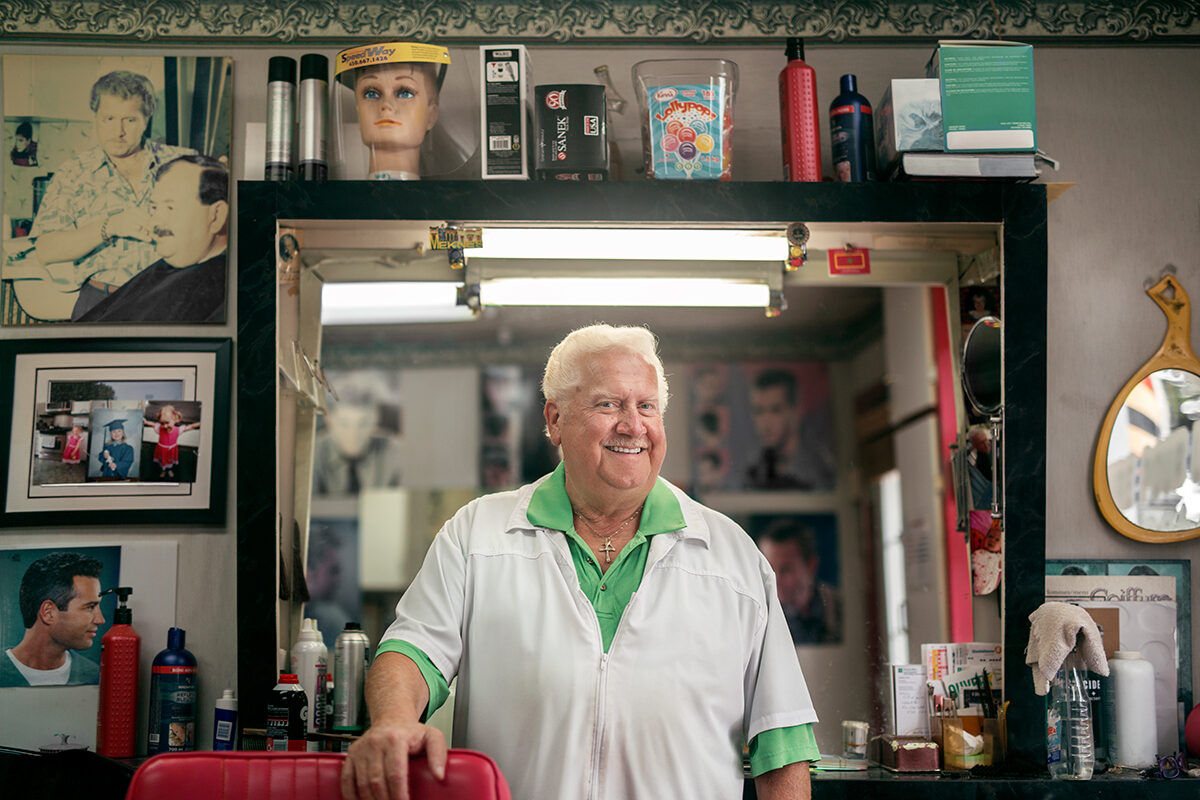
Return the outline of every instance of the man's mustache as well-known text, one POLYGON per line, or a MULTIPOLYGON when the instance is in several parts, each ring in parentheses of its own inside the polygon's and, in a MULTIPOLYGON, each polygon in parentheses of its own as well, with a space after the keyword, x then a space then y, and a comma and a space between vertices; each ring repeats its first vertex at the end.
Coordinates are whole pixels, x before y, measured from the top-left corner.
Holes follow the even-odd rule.
POLYGON ((171 230, 155 226, 153 229, 153 236, 158 237, 172 236, 175 234, 171 230))

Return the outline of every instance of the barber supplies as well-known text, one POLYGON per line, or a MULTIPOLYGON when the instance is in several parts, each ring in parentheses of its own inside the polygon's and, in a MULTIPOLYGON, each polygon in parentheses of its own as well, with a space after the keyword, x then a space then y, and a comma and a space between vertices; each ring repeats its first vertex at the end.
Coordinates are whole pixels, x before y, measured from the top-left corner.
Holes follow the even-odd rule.
POLYGON ((307 698, 296 674, 290 673, 281 673, 277 684, 272 691, 266 710, 266 750, 271 751, 303 751, 307 749, 306 729, 307 711, 307 698))
POLYGON ((185 630, 172 626, 168 632, 168 647, 157 654, 152 665, 147 746, 148 754, 153 755, 162 752, 191 751, 195 746, 195 708, 197 696, 197 660, 185 647, 185 630))
POLYGON ((234 695, 233 689, 225 688, 221 697, 216 700, 214 712, 213 751, 231 751, 236 749, 237 737, 237 720, 238 702, 234 695))
POLYGON ((291 179, 293 175, 295 114, 296 60, 285 56, 270 57, 268 71, 266 143, 264 178, 271 181, 282 181, 291 179))
POLYGON ((784 181, 818 181, 822 180, 817 90, 815 70, 804 61, 803 38, 789 37, 786 44, 787 63, 778 76, 783 146, 784 181))
POLYGON ((323 730, 325 726, 324 712, 325 706, 323 694, 325 690, 327 667, 327 649, 323 642, 316 620, 309 618, 304 618, 298 638, 291 651, 291 671, 298 676, 307 699, 308 708, 306 730, 310 733, 323 730))
POLYGON ((328 58, 319 54, 306 54, 301 57, 300 68, 299 107, 299 176, 301 180, 324 181, 328 175, 327 152, 328 89, 328 58))
POLYGON ((364 696, 364 687, 369 664, 369 639, 358 622, 347 622, 344 629, 335 640, 335 693, 333 731, 343 733, 361 732, 366 726, 366 712, 364 696))
POLYGON ((125 605, 132 590, 129 586, 106 589, 102 594, 116 593, 119 601, 112 626, 103 637, 100 664, 100 693, 96 751, 101 755, 113 758, 131 758, 135 756, 139 678, 140 637, 132 627, 132 611, 125 605))

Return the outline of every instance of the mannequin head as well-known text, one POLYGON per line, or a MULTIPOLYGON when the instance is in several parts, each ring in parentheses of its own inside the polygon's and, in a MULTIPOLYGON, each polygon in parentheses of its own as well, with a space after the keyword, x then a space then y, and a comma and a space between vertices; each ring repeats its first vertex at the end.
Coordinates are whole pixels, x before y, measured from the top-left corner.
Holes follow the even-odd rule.
POLYGON ((407 173, 406 177, 418 177, 420 149, 426 135, 436 124, 438 116, 438 98, 437 65, 429 62, 403 62, 370 65, 356 69, 354 76, 354 94, 360 135, 370 154, 369 175, 383 177, 382 173, 407 173))

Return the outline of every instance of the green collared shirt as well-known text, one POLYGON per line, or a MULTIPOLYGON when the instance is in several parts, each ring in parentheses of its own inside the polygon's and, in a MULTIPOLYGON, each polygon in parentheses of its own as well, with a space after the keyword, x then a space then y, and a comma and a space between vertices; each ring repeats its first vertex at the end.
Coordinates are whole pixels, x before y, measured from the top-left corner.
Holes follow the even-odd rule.
MULTIPOLYGON (((617 555, 607 571, 602 572, 589 546, 575 530, 573 510, 565 489, 565 469, 562 463, 532 494, 527 512, 530 523, 565 533, 581 588, 596 610, 604 651, 608 651, 626 606, 641 582, 649 551, 649 537, 675 531, 685 526, 682 510, 673 493, 659 480, 651 490, 643 507, 640 525, 632 539, 617 555)), ((818 760, 820 756, 811 724, 766 730, 750 742, 749 751, 752 775, 756 776, 795 762, 818 760)), ((377 653, 393 651, 406 655, 416 663, 428 685, 430 698, 426 717, 442 705, 450 693, 444 677, 421 650, 405 641, 391 640, 380 643, 377 653)))

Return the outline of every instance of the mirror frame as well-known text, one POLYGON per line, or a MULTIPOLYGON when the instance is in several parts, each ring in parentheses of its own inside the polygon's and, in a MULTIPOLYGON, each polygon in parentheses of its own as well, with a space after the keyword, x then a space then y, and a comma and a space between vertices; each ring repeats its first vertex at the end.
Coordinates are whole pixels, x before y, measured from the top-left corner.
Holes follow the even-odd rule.
MULTIPOLYGON (((302 225, 305 220, 476 220, 569 222, 645 222, 670 224, 841 223, 993 223, 999 225, 1004 267, 1001 276, 1005 345, 1003 392, 1005 398, 1004 485, 1006 515, 1003 608, 1005 695, 1010 701, 1008 766, 1013 774, 1045 776, 1044 700, 1033 693, 1023 660, 1030 614, 1043 602, 1045 557, 1046 349, 1046 185, 993 182, 835 184, 831 183, 643 181, 580 183, 494 181, 344 182, 323 183, 238 181, 237 489, 238 683, 245 727, 262 727, 276 668, 275 604, 279 550, 275 491, 264 489, 261 475, 277 475, 277 424, 276 263, 274 255, 276 223, 302 225)), ((826 269, 825 264, 810 262, 804 269, 826 269)))
POLYGON ((1116 419, 1132 389, 1149 375, 1160 370, 1181 369, 1200 376, 1200 362, 1190 345, 1190 329, 1191 313, 1188 295, 1173 274, 1167 274, 1154 285, 1146 290, 1146 294, 1160 307, 1167 319, 1167 329, 1161 346, 1133 375, 1117 393, 1105 416, 1098 435, 1093 464, 1093 492, 1101 514, 1111 527, 1128 538, 1147 543, 1172 543, 1200 537, 1200 526, 1182 530, 1158 531, 1142 527, 1127 518, 1116 505, 1108 479, 1108 448, 1116 419))

